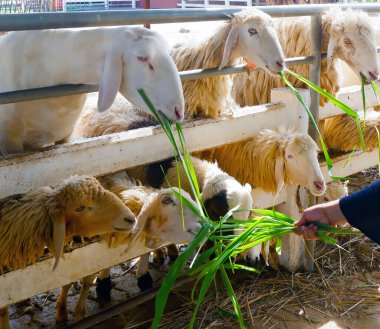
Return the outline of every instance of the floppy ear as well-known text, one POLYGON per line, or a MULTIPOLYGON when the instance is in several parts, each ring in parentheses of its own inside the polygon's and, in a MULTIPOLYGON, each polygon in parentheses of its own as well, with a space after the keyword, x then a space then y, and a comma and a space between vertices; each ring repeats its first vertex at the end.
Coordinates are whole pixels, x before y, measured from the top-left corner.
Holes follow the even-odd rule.
POLYGON ((330 69, 332 66, 334 58, 334 54, 337 46, 337 39, 331 36, 328 44, 327 53, 327 69, 330 69))
POLYGON ((219 67, 219 70, 223 68, 227 63, 230 58, 231 55, 233 50, 237 43, 239 36, 239 30, 238 26, 234 25, 232 25, 226 41, 225 44, 222 61, 219 67))
POLYGON ((57 266, 63 251, 65 241, 66 233, 66 222, 63 213, 56 218, 53 218, 53 241, 54 255, 55 261, 53 267, 54 271, 57 266))
POLYGON ((285 165, 284 160, 282 156, 278 156, 276 159, 275 166, 275 179, 277 190, 278 193, 280 191, 278 190, 282 187, 285 177, 285 165))
POLYGON ((103 74, 100 82, 98 98, 98 111, 103 112, 111 106, 114 101, 118 91, 119 91, 122 77, 123 62, 122 61, 122 54, 114 48, 113 50, 106 54, 105 59, 103 74))

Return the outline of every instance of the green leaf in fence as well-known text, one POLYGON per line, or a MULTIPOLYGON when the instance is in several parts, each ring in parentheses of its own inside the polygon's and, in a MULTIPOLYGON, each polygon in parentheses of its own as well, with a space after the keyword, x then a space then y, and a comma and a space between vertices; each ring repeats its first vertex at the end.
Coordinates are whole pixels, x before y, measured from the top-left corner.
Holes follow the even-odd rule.
MULTIPOLYGON (((315 128, 318 134, 320 142, 325 158, 328 169, 328 172, 330 176, 332 176, 332 172, 333 166, 327 148, 325 144, 318 125, 315 120, 310 110, 297 90, 290 82, 282 72, 279 72, 280 77, 282 78, 285 83, 290 89, 302 105, 306 111, 310 120, 315 128)), ((291 70, 287 70, 288 72, 292 74, 291 70)), ((298 78, 298 74, 296 77, 298 78)))
MULTIPOLYGON (((320 94, 326 98, 332 103, 343 111, 351 117, 355 119, 357 126, 361 143, 363 152, 365 152, 365 144, 361 127, 360 126, 360 121, 357 112, 333 96, 317 86, 316 85, 300 75, 286 68, 286 72, 292 75, 307 85, 312 89, 320 94)), ((290 82, 289 83, 291 86, 290 82)))

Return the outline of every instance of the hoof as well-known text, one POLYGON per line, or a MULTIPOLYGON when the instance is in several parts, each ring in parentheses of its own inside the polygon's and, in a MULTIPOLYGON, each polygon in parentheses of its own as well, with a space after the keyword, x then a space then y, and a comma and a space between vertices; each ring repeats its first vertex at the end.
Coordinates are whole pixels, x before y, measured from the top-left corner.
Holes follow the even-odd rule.
POLYGON ((149 272, 147 272, 147 273, 139 278, 137 284, 141 291, 145 291, 150 289, 153 288, 153 281, 151 276, 149 272))
POLYGON ((111 301, 111 290, 112 288, 110 276, 106 278, 102 279, 97 278, 96 285, 96 291, 97 297, 100 302, 106 303, 111 301))

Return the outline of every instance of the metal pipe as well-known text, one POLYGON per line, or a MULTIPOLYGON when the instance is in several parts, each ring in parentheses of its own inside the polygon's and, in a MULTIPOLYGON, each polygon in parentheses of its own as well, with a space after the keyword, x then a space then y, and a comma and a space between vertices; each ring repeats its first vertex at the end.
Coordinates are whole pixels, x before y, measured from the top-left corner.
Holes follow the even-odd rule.
POLYGON ((95 85, 77 84, 67 84, 63 85, 53 86, 46 87, 13 91, 0 93, 0 104, 18 103, 19 102, 34 100, 49 98, 87 93, 94 92, 98 91, 99 86, 95 85))
MULTIPOLYGON (((118 314, 128 310, 149 300, 155 297, 160 287, 157 287, 141 293, 125 301, 110 307, 95 314, 85 318, 70 325, 64 327, 63 329, 78 329, 87 328, 91 326, 95 325, 100 322, 104 321, 118 314)), ((174 284, 172 289, 174 289, 189 283, 195 280, 197 276, 191 276, 189 277, 183 277, 176 280, 174 284)))
MULTIPOLYGON (((241 8, 217 9, 206 8, 208 9, 167 9, 163 10, 159 9, 148 10, 108 11, 80 12, 15 14, 4 14, 0 15, 0 31, 32 30, 56 28, 66 28, 85 27, 106 26, 125 25, 148 24, 206 21, 225 20, 227 14, 232 14, 241 10, 241 8)), ((320 13, 332 7, 337 6, 341 8, 346 8, 361 9, 371 13, 376 12, 380 12, 380 4, 344 4, 340 5, 300 5, 272 6, 262 7, 259 9, 275 17, 302 16, 308 16, 320 13)))
MULTIPOLYGON (((70 84, 64 84, 66 85, 52 86, 40 88, 29 89, 0 93, 0 104, 18 103, 18 102, 50 98, 63 96, 94 92, 98 91, 98 85, 88 85, 82 84, 78 85, 70 84)), ((242 64, 223 68, 221 71, 217 68, 203 69, 192 70, 180 72, 180 76, 182 81, 190 80, 212 76, 215 76, 245 72, 245 65, 242 64)), ((287 65, 307 64, 312 63, 314 59, 313 56, 301 57, 291 58, 286 60, 287 65)), ((257 70, 262 70, 258 68, 257 70)))

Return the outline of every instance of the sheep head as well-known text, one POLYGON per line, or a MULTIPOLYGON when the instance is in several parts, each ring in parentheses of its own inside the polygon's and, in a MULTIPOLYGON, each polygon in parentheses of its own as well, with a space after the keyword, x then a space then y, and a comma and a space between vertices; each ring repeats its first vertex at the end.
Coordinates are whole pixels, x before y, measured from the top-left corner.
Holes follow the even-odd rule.
POLYGON ((170 121, 174 122, 181 121, 184 117, 184 102, 182 86, 177 69, 172 59, 169 54, 169 47, 166 41, 161 35, 156 32, 138 27, 139 28, 127 28, 119 30, 119 38, 115 38, 110 48, 106 51, 104 67, 99 89, 98 108, 100 112, 107 110, 113 103, 118 91, 138 108, 147 113, 151 114, 149 109, 137 91, 139 89, 143 89, 156 109, 166 115, 170 121))
POLYGON ((235 212, 232 216, 235 219, 248 219, 253 203, 251 193, 252 190, 249 184, 242 185, 232 177, 222 172, 217 172, 217 173, 206 179, 203 188, 201 195, 203 201, 208 215, 209 215, 212 220, 218 220, 225 215, 228 211, 237 207, 239 209, 244 211, 235 212))
POLYGON ((53 227, 53 246, 55 259, 55 263, 53 269, 55 269, 61 256, 66 239, 74 235, 89 237, 94 235, 110 233, 115 231, 127 234, 135 227, 136 219, 133 214, 116 195, 104 189, 95 178, 87 176, 74 176, 64 181, 50 197, 47 207, 53 227))
POLYGON ((272 75, 277 75, 279 71, 283 71, 285 67, 283 52, 279 42, 273 22, 271 17, 259 10, 250 8, 234 14, 230 21, 231 28, 225 44, 222 62, 219 68, 223 68, 232 57, 244 57, 259 67, 263 68, 267 72, 272 75))
POLYGON ((331 24, 330 31, 330 37, 327 48, 327 55, 328 65, 332 65, 333 60, 337 58, 346 62, 357 75, 363 76, 368 80, 377 80, 379 77, 379 67, 377 57, 375 33, 374 28, 371 23, 371 19, 368 14, 360 11, 356 11, 348 10, 344 11, 335 7, 326 12, 324 19, 331 24))
MULTIPOLYGON (((182 213, 180 200, 172 193, 170 189, 162 189, 152 194, 145 203, 137 219, 138 225, 134 239, 138 238, 143 239, 146 247, 150 249, 155 249, 170 243, 187 243, 191 242, 195 235, 201 228, 200 219, 184 204, 182 213), (183 214, 184 222, 183 224, 182 215, 183 214)), ((178 192, 180 192, 185 199, 195 207, 197 207, 195 202, 193 201, 188 193, 175 187, 172 188, 178 192)), ((131 241, 130 246, 134 244, 131 241)))
POLYGON ((324 193, 326 188, 324 178, 321 171, 318 160, 318 146, 309 135, 289 131, 285 132, 281 132, 280 143, 276 160, 275 171, 275 179, 278 188, 281 182, 297 184, 309 189, 312 194, 318 196, 324 193))

